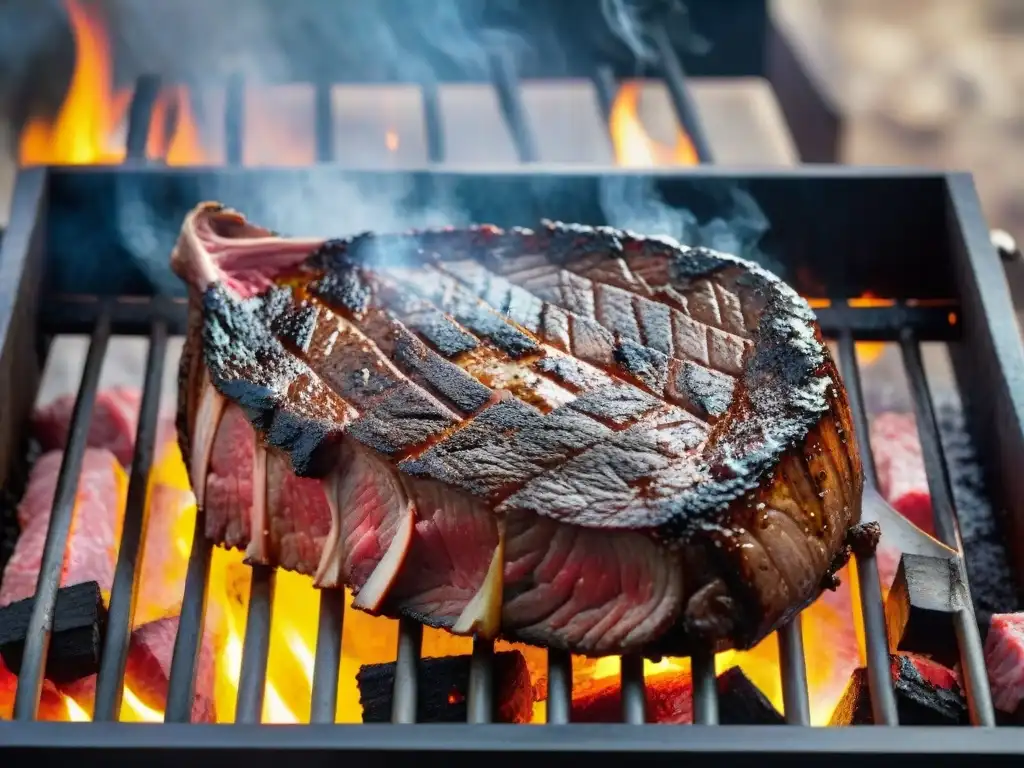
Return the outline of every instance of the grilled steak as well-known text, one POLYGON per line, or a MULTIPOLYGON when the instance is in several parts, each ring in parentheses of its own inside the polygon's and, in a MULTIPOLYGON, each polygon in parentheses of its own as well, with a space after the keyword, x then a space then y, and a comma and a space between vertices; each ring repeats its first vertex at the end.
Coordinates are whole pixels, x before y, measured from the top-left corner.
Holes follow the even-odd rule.
POLYGON ((595 655, 631 651, 686 654, 695 644, 748 647, 814 599, 844 559, 848 529, 859 520, 862 474, 845 393, 808 305, 776 277, 738 258, 611 229, 547 223, 537 231, 486 226, 329 241, 281 238, 217 204, 205 203, 187 216, 171 264, 190 287, 190 324, 180 372, 178 436, 210 538, 246 550, 249 559, 311 574, 319 587, 350 586, 356 608, 390 616, 405 615, 456 633, 503 637, 595 655))

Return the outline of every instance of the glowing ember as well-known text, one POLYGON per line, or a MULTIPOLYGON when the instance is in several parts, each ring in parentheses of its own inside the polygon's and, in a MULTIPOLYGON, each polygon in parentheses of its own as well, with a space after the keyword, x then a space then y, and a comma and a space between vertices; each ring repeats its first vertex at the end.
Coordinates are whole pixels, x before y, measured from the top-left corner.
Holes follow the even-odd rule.
POLYGON ((621 86, 611 109, 609 124, 617 165, 629 167, 650 167, 664 165, 694 165, 698 163, 696 151, 688 137, 682 130, 678 128, 674 146, 667 146, 650 137, 644 127, 638 112, 642 84, 635 82, 625 82, 621 86))

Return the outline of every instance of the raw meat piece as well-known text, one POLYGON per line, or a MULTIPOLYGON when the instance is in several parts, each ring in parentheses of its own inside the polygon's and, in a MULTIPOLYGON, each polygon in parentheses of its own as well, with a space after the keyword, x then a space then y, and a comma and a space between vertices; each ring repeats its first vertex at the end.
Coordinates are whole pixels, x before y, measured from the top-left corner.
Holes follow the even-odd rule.
MULTIPOLYGON (((95 580, 103 590, 109 591, 112 582, 127 483, 125 474, 114 455, 106 449, 88 448, 84 454, 80 479, 69 533, 60 585, 65 586, 95 580)), ((6 565, 0 587, 0 606, 34 595, 62 457, 61 451, 53 451, 40 457, 32 469, 25 495, 18 509, 18 519, 21 530, 13 555, 6 565)))
POLYGON ((879 491, 889 503, 915 525, 931 535, 935 535, 934 530, 930 492, 914 416, 908 413, 884 412, 872 418, 870 429, 870 441, 879 481, 879 491))
MULTIPOLYGON (((108 449, 115 455, 123 466, 128 467, 132 461, 142 393, 136 388, 116 387, 98 391, 86 443, 91 447, 108 449)), ((47 406, 37 409, 32 418, 32 432, 44 451, 63 450, 67 441, 76 395, 70 394, 56 399, 47 406)), ((174 433, 173 419, 163 417, 159 420, 155 445, 157 454, 174 433)))
POLYGON ((209 536, 260 561, 312 574, 317 586, 351 585, 357 609, 411 617, 458 634, 495 635, 592 654, 644 649, 686 654, 694 643, 749 647, 817 596, 860 513, 861 470, 844 390, 807 304, 773 275, 734 257, 614 230, 550 224, 535 232, 487 227, 325 241, 282 239, 216 204, 202 204, 187 217, 171 263, 191 289, 190 326, 181 366, 179 439, 209 536))
MULTIPOLYGON (((133 630, 128 650, 125 675, 126 686, 143 706, 155 712, 162 712, 165 706, 174 644, 178 627, 178 616, 172 616, 144 624, 133 630)), ((214 684, 216 649, 211 633, 207 631, 203 636, 196 673, 195 694, 192 711, 192 722, 215 722, 214 684)), ((90 676, 60 689, 72 698, 87 712, 92 712, 95 693, 96 677, 90 676)))
MULTIPOLYGON (((131 464, 141 396, 137 389, 120 387, 100 391, 97 395, 88 434, 88 445, 97 448, 105 448, 111 451, 124 467, 131 464)), ((32 433, 39 441, 44 451, 60 451, 66 445, 76 395, 70 394, 59 398, 34 413, 32 419, 32 433)))
POLYGON ((1017 712, 1024 697, 1024 613, 1013 614, 997 614, 992 617, 984 649, 987 669, 995 707, 1009 715, 1017 712))

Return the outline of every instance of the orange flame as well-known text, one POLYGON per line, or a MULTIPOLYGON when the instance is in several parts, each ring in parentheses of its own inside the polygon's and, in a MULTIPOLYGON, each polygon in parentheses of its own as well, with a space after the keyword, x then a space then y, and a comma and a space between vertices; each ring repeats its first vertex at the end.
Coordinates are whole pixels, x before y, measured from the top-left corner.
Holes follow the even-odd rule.
POLYGON ((609 126, 617 164, 628 167, 648 167, 664 165, 696 165, 699 161, 695 148, 687 135, 678 128, 674 146, 668 146, 650 137, 644 127, 639 115, 639 106, 641 91, 641 82, 625 82, 620 88, 610 111, 609 126))
MULTIPOLYGON (((118 128, 123 127, 131 99, 131 89, 114 90, 109 39, 103 19, 95 7, 83 0, 64 0, 76 52, 74 69, 65 98, 55 118, 33 117, 27 123, 20 136, 19 159, 22 164, 90 164, 121 163, 125 158, 124 141, 118 137, 118 128)), ((202 162, 204 157, 185 88, 170 88, 161 93, 156 102, 147 143, 147 154, 154 158, 164 157, 170 165, 202 162), (177 116, 171 135, 166 137, 166 116, 171 109, 176 110, 177 116)))

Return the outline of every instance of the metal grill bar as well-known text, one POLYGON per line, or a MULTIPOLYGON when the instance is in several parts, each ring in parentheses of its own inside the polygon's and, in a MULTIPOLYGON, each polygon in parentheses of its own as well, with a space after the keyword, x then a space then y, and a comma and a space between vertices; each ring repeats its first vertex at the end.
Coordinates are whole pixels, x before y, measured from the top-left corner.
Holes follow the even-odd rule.
POLYGON ((539 158, 534 138, 528 122, 519 87, 518 78, 513 61, 503 52, 492 51, 490 57, 491 78, 497 93, 502 113, 509 128, 521 162, 525 163, 536 162, 539 158))
POLYGON ((779 652, 785 717, 788 724, 810 726, 810 712, 806 664, 802 634, 802 618, 798 615, 778 632, 779 652))
POLYGON ((239 75, 233 75, 228 80, 225 99, 225 157, 228 165, 241 165, 243 160, 245 88, 244 79, 239 75))
POLYGON ((426 81, 421 86, 428 157, 431 163, 440 163, 445 161, 445 144, 438 85, 435 81, 426 81))
POLYGON ((311 700, 311 723, 334 723, 336 715, 338 694, 338 678, 341 655, 345 607, 345 593, 343 589, 323 589, 320 595, 318 629, 311 700))
POLYGON ((205 532, 205 517, 201 508, 197 513, 186 577, 178 628, 173 652, 165 716, 165 723, 185 723, 190 722, 195 692, 195 676, 203 633, 212 544, 205 532))
POLYGON ((691 658, 691 665, 693 700, 693 723, 703 725, 718 725, 718 706, 717 685, 714 654, 708 650, 701 649, 694 652, 691 658))
POLYGON ((418 703, 418 673, 422 642, 422 625, 412 619, 404 618, 400 620, 392 708, 392 723, 415 723, 418 703))
POLYGON ((646 693, 643 664, 643 657, 637 654, 629 654, 622 657, 620 661, 621 667, 620 675, 621 695, 621 701, 623 713, 623 722, 636 725, 643 724, 646 719, 646 693))
POLYGON ((259 723, 262 714, 269 646, 269 631, 272 618, 273 597, 276 581, 276 568, 256 563, 252 568, 252 577, 250 589, 246 627, 243 643, 243 651, 236 707, 236 723, 259 723))
POLYGON ((570 722, 571 716, 572 676, 572 658, 568 652, 559 650, 549 650, 547 655, 548 667, 548 691, 546 707, 546 720, 548 724, 566 724, 570 722))
POLYGON ((66 447, 63 454, 57 480, 52 511, 46 535, 32 611, 29 622, 14 704, 14 717, 19 720, 34 720, 37 715, 53 624, 56 600, 62 574, 65 551, 72 521, 74 507, 102 365, 111 334, 110 315, 103 311, 94 329, 73 410, 66 447))
MULTIPOLYGON (((886 625, 878 569, 874 555, 860 555, 855 559, 864 629, 869 686, 874 724, 898 725, 896 702, 889 670, 889 658, 886 625)), ((860 377, 857 365, 854 338, 848 330, 839 335, 839 363, 853 418, 856 432, 860 437, 859 446, 864 472, 864 493, 877 493, 877 476, 868 439, 870 432, 862 395, 860 377)))
POLYGON ((650 30, 660 58, 662 73, 665 80, 679 121, 688 136, 701 163, 713 163, 713 155, 697 109, 690 95, 686 80, 686 74, 671 42, 665 26, 658 26, 650 30))
POLYGON ((960 581, 959 608, 954 615, 954 627, 958 643, 970 717, 974 725, 995 726, 995 713, 985 663, 983 649, 963 558, 963 544, 949 481, 946 462, 919 346, 912 333, 903 332, 900 339, 900 345, 909 385, 914 400, 916 423, 932 501, 934 525, 939 539, 961 555, 957 559, 960 581))
POLYGON ((608 65, 601 65, 596 70, 593 77, 593 81, 597 96, 598 104, 606 126, 609 122, 612 110, 617 94, 619 86, 613 68, 608 65))
POLYGON ((94 721, 116 721, 120 715, 124 677, 137 597, 137 580, 147 525, 146 502, 149 475, 154 455, 162 382, 168 335, 166 324, 158 320, 153 324, 146 363, 144 384, 118 557, 111 589, 106 631, 97 681, 94 709, 94 721))
POLYGON ((471 661, 467 702, 467 718, 469 723, 478 724, 488 723, 492 722, 494 695, 493 642, 476 638, 474 643, 471 661))
POLYGON ((143 75, 137 79, 128 113, 128 127, 126 141, 126 157, 130 160, 146 160, 147 144, 152 122, 154 108, 160 92, 161 84, 160 78, 155 75, 143 75))
MULTIPOLYGON (((338 691, 338 678, 341 660, 345 609, 345 589, 341 588, 322 589, 320 595, 318 625, 310 708, 310 720, 314 723, 334 723, 337 711, 338 691)), ((315 98, 316 128, 316 152, 318 162, 331 162, 334 158, 334 136, 332 90, 329 83, 317 83, 315 98)))
POLYGON ((315 133, 316 157, 318 162, 329 162, 333 160, 334 152, 332 89, 329 83, 317 82, 315 89, 315 133))
MULTIPOLYGON (((236 708, 236 723, 259 723, 262 716, 273 606, 273 598, 276 580, 276 569, 260 564, 252 564, 247 618, 236 708)), ((229 79, 226 103, 226 157, 229 165, 241 165, 244 154, 244 79, 237 74, 229 79)), ((262 531, 252 530, 252 536, 267 535, 262 531)))

